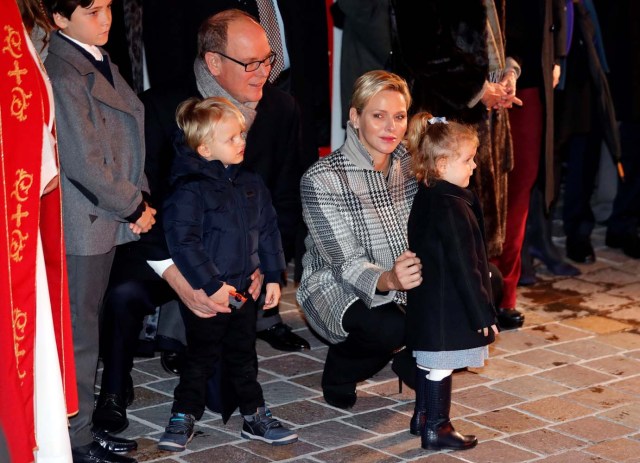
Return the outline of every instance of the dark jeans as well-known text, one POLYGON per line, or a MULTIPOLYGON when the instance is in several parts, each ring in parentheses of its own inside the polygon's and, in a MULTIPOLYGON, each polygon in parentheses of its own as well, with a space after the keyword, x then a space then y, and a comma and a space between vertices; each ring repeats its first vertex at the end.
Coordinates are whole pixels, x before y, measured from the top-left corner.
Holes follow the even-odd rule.
POLYGON ((182 413, 191 414, 200 419, 204 411, 208 378, 212 376, 215 364, 222 359, 225 381, 230 381, 239 401, 240 412, 244 415, 254 414, 257 408, 264 404, 262 389, 257 380, 257 356, 255 347, 256 333, 256 304, 250 297, 241 308, 229 314, 221 313, 211 318, 199 318, 181 303, 180 308, 186 328, 187 348, 186 358, 179 384, 174 391, 174 402, 171 413, 182 413))
POLYGON ((322 380, 323 389, 329 389, 337 393, 351 393, 355 391, 356 383, 367 379, 376 373, 388 363, 396 350, 404 345, 405 339, 405 314, 395 302, 372 308, 368 308, 361 300, 357 300, 347 310, 343 318, 343 327, 349 333, 346 340, 338 344, 330 345, 325 364, 322 380))
POLYGON ((106 294, 103 310, 101 350, 104 367, 102 379, 102 392, 117 394, 124 398, 127 379, 133 365, 133 361, 139 336, 145 316, 154 313, 157 306, 161 306, 177 297, 171 288, 165 281, 158 276, 158 280, 133 280, 121 281, 111 285, 106 294))

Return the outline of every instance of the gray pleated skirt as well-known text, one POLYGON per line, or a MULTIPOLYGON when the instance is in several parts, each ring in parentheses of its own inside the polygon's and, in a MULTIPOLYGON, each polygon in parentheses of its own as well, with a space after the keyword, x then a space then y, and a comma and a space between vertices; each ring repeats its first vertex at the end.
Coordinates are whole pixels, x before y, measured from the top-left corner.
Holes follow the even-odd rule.
POLYGON ((461 350, 433 352, 429 351, 414 351, 413 354, 416 359, 417 364, 423 367, 431 369, 456 369, 468 367, 483 367, 485 361, 489 356, 489 350, 487 345, 481 347, 461 350))

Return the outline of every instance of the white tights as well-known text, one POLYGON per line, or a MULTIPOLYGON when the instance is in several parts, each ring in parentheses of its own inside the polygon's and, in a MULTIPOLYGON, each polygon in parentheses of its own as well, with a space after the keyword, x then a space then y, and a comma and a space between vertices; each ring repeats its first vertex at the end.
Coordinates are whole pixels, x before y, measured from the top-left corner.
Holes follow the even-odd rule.
POLYGON ((430 369, 421 365, 417 365, 419 369, 423 370, 428 373, 426 375, 427 379, 431 381, 440 381, 452 374, 453 370, 434 369, 430 369))

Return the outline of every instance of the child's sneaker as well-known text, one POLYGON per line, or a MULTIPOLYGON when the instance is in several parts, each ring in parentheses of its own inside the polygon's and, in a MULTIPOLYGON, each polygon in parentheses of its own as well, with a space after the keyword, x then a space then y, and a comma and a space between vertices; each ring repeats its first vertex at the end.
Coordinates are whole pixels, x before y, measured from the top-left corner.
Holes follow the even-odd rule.
POLYGON ((298 438, 297 434, 283 426, 280 421, 272 417, 270 410, 265 407, 259 407, 256 414, 253 415, 253 420, 249 421, 245 417, 241 436, 246 439, 260 440, 272 445, 284 445, 297 442, 298 438))
POLYGON ((158 448, 161 450, 177 452, 185 450, 187 444, 193 439, 195 418, 193 415, 180 413, 173 413, 169 421, 169 423, 158 443, 158 448))

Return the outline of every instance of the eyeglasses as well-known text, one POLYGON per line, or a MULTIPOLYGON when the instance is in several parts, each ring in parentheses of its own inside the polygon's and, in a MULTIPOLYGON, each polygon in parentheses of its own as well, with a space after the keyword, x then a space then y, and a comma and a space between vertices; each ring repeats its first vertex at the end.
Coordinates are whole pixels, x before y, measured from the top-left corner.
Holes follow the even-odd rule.
POLYGON ((273 65, 276 58, 276 52, 271 52, 266 58, 262 60, 245 63, 230 57, 221 52, 216 51, 214 52, 233 62, 243 66, 246 72, 253 72, 259 69, 260 65, 269 66, 273 65))

